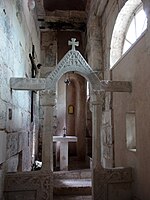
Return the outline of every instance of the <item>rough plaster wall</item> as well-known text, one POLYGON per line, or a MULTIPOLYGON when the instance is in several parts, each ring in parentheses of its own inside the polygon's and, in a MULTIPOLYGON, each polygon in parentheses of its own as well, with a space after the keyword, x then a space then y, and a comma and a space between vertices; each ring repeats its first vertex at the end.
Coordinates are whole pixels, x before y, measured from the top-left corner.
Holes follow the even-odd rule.
MULTIPOLYGON (((33 13, 29 12, 27 1, 16 0, 12 1, 6 0, 1 0, 0 3, 0 131, 0 140, 2 140, 3 145, 6 150, 6 155, 0 154, 0 173, 2 177, 4 175, 4 171, 17 171, 19 160, 19 153, 23 152, 22 153, 22 170, 31 170, 31 159, 32 137, 32 133, 30 129, 30 92, 11 91, 9 85, 9 81, 10 77, 23 77, 27 76, 30 77, 31 73, 31 68, 28 55, 32 50, 32 42, 35 46, 35 56, 40 62, 40 55, 39 34, 36 29, 33 17, 33 13)), ((0 179, 0 185, 2 184, 2 179, 0 179)), ((0 192, 3 188, 0 186, 0 192)), ((0 200, 1 198, 1 192, 0 193, 0 200)))
MULTIPOLYGON (((104 70, 104 79, 111 79, 111 75, 109 70, 110 64, 110 47, 112 34, 116 19, 119 12, 123 6, 126 2, 126 0, 119 1, 113 0, 112 1, 108 1, 105 3, 105 7, 101 8, 102 4, 103 6, 103 1, 92 1, 93 6, 91 6, 91 16, 94 12, 96 16, 100 16, 101 24, 102 30, 101 28, 102 42, 102 64, 103 66, 99 68, 105 69, 104 70)), ((113 156, 112 152, 109 147, 111 146, 105 144, 106 142, 107 136, 108 134, 108 139, 111 134, 112 120, 111 115, 111 95, 110 93, 106 93, 105 98, 105 111, 103 115, 103 121, 102 140, 103 144, 102 148, 103 158, 103 165, 107 167, 113 165, 113 160, 109 161, 111 156, 113 156)), ((148 10, 149 2, 147 1, 143 1, 145 9, 149 14, 149 8, 148 10)), ((149 50, 148 43, 149 45, 149 40, 148 39, 147 46, 149 50)), ((108 142, 110 143, 112 142, 113 138, 108 142)), ((87 39, 90 40, 90 37, 87 39)))
MULTIPOLYGON (((109 1, 103 12, 102 18, 102 22, 103 44, 103 54, 104 60, 103 58, 104 66, 104 70, 105 68, 104 75, 104 79, 111 79, 111 75, 109 70, 110 62, 110 47, 112 34, 116 19, 119 12, 126 2, 126 0, 124 1, 117 1, 113 0, 115 1, 109 1)), ((111 111, 112 112, 109 108, 111 108, 111 95, 110 93, 106 93, 105 100, 105 111, 104 116, 109 112, 110 113, 110 117, 109 118, 107 114, 106 116, 107 116, 106 118, 104 117, 104 121, 106 120, 110 126, 113 126, 112 121, 109 122, 109 119, 113 119, 111 115, 111 111)), ((149 2, 147 1, 143 1, 145 12, 146 10, 147 16, 149 19, 149 2)), ((149 41, 150 37, 147 37, 147 45, 146 43, 147 49, 149 49, 149 41)), ((104 130, 104 133, 107 134, 107 131, 104 130)), ((120 34, 122 34, 121 31, 120 34)), ((148 33, 149 35, 149 32, 148 33)), ((111 129, 110 130, 111 132, 111 129)))
MULTIPOLYGON (((109 68, 110 68, 110 47, 112 34, 116 19, 119 12, 126 2, 128 0, 122 0, 118 1, 116 0, 106 1, 106 2, 98 0, 93 0, 95 1, 91 1, 91 3, 87 11, 88 15, 87 34, 87 53, 88 61, 93 68, 94 64, 95 64, 94 60, 98 60, 96 56, 101 57, 101 62, 99 62, 98 70, 103 71, 103 75, 100 76, 100 78, 107 79, 111 79, 111 76, 109 68), (94 30, 93 22, 97 20, 96 19, 97 17, 100 25, 99 27, 100 31, 99 34, 101 38, 102 42, 98 39, 98 34, 93 34, 97 32, 95 28, 94 30), (98 46, 99 51, 95 51, 91 50, 93 45, 95 50, 98 46), (98 41, 96 45, 95 46, 94 41, 98 41)), ((103 164, 106 168, 107 167, 113 166, 113 149, 112 144, 111 144, 113 140, 111 130, 112 132, 111 126, 112 128, 111 105, 111 95, 110 93, 106 93, 105 98, 105 110, 103 114, 103 119, 102 142, 103 164), (109 140, 108 144, 106 144, 107 137, 109 140)), ((149 1, 147 0, 143 0, 144 7, 148 17, 149 19, 149 1)), ((149 39, 147 39, 147 48, 149 52, 149 39)))
POLYGON ((125 80, 132 81, 132 85, 133 89, 131 94, 125 94, 119 93, 113 95, 114 122, 115 146, 115 160, 116 166, 129 166, 133 167, 134 182, 133 186, 134 189, 133 196, 135 196, 142 200, 150 199, 149 184, 150 186, 150 177, 148 172, 150 167, 149 157, 150 153, 149 143, 150 139, 149 133, 150 127, 149 122, 150 116, 149 112, 150 106, 149 101, 150 101, 149 97, 150 87, 149 89, 150 82, 149 75, 150 71, 149 66, 150 59, 147 52, 146 41, 147 43, 148 31, 134 46, 116 65, 112 71, 114 80, 125 80), (134 110, 136 118, 136 147, 137 151, 133 152, 128 150, 126 144, 126 136, 125 119, 126 113, 134 110))
MULTIPOLYGON (((149 163, 145 165, 143 164, 148 162, 149 158, 147 158, 149 150, 147 142, 149 139, 148 133, 149 127, 148 123, 149 115, 146 110, 149 110, 149 106, 148 104, 149 100, 147 95, 149 88, 148 89, 149 80, 146 84, 146 89, 141 88, 142 84, 145 88, 144 79, 148 80, 148 76, 146 79, 146 74, 149 74, 148 64, 149 60, 148 56, 149 54, 149 48, 150 32, 147 30, 146 37, 142 41, 133 48, 135 48, 120 61, 113 70, 113 80, 134 80, 134 88, 137 83, 134 95, 121 94, 115 94, 114 97, 115 98, 114 107, 116 109, 114 114, 115 120, 115 159, 117 166, 131 166, 135 169, 133 173, 135 182, 134 185, 134 192, 133 196, 135 196, 139 199, 149 199, 150 197, 149 191, 147 185, 149 185, 149 179, 147 172, 149 167, 149 163), (137 142, 138 148, 136 153, 130 152, 127 150, 125 142, 125 112, 129 110, 134 110, 137 109, 136 116, 138 121, 137 123, 138 129, 137 133, 138 135, 137 142), (141 125, 141 120, 144 118, 146 120, 141 125), (137 106, 138 103, 141 106, 137 106), (140 81, 140 83, 137 82, 140 81)), ((117 15, 126 1, 109 1, 102 16, 103 47, 104 67, 105 68, 104 75, 104 79, 111 79, 111 75, 109 69, 110 46, 113 29, 117 15)), ((111 98, 110 93, 106 94, 105 105, 106 112, 109 111, 109 107, 111 107, 111 98)), ((145 11, 149 20, 150 14, 150 2, 147 0, 143 1, 145 11)), ((148 29, 149 31, 149 23, 150 19, 148 22, 148 29)), ((107 115, 107 120, 109 119, 107 115)))

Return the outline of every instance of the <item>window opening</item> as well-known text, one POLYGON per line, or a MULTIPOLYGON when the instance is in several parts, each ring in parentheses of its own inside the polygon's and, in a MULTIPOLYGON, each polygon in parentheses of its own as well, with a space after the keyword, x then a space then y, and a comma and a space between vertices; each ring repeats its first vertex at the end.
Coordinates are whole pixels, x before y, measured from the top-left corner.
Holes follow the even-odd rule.
POLYGON ((147 18, 145 13, 143 9, 143 8, 142 4, 139 9, 138 7, 138 10, 133 13, 132 19, 130 24, 127 30, 124 42, 123 51, 122 53, 124 54, 131 46, 140 36, 146 29, 147 27, 147 18))
POLYGON ((131 113, 126 113, 126 140, 127 148, 132 151, 136 151, 136 123, 135 116, 135 112, 129 112, 131 113))
POLYGON ((121 57, 134 43, 146 29, 147 27, 147 18, 145 13, 143 9, 143 5, 141 0, 128 0, 123 7, 119 13, 117 17, 116 21, 112 35, 111 43, 110 48, 110 67, 112 67, 121 57))

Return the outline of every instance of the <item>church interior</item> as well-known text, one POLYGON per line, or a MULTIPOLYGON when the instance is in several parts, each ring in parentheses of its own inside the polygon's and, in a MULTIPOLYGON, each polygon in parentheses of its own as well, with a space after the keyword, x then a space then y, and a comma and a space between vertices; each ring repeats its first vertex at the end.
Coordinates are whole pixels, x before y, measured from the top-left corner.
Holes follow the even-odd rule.
POLYGON ((137 200, 150 200, 150 147, 149 143, 150 139, 150 103, 150 77, 150 0, 0 0, 0 200, 137 200))

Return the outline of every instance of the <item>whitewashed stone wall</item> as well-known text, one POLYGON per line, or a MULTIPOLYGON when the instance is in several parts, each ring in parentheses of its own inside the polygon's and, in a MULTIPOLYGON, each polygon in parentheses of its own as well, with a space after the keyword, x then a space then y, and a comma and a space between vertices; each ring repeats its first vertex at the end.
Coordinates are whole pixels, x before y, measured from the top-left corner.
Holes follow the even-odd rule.
MULTIPOLYGON (((31 129, 31 118, 30 114, 31 110, 31 92, 13 91, 10 90, 9 81, 10 77, 31 77, 31 64, 29 58, 29 53, 32 53, 32 45, 36 46, 35 47, 35 60, 37 63, 40 62, 40 49, 39 32, 34 20, 35 16, 35 11, 29 10, 28 5, 28 1, 24 0, 15 0, 11 1, 7 0, 1 0, 0 3, 0 177, 4 176, 5 172, 17 171, 18 167, 19 159, 19 155, 22 151, 22 170, 27 170, 27 171, 31 169, 31 163, 32 141, 33 135, 31 129)), ((0 178, 0 199, 2 199, 2 182, 3 178, 0 178)), ((38 112, 34 112, 35 120, 38 119, 38 112)), ((38 107, 36 100, 38 97, 38 93, 35 98, 35 107, 38 107)), ((38 132, 38 124, 35 131, 38 132)))

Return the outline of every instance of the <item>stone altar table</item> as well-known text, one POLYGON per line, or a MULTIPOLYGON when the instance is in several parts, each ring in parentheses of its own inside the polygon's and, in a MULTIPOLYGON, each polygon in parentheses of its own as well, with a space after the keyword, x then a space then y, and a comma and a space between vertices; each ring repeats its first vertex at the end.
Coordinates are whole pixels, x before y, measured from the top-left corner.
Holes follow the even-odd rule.
POLYGON ((64 136, 66 137, 62 136, 53 136, 53 142, 60 142, 60 170, 68 170, 68 142, 77 142, 77 137, 75 136, 64 136))

